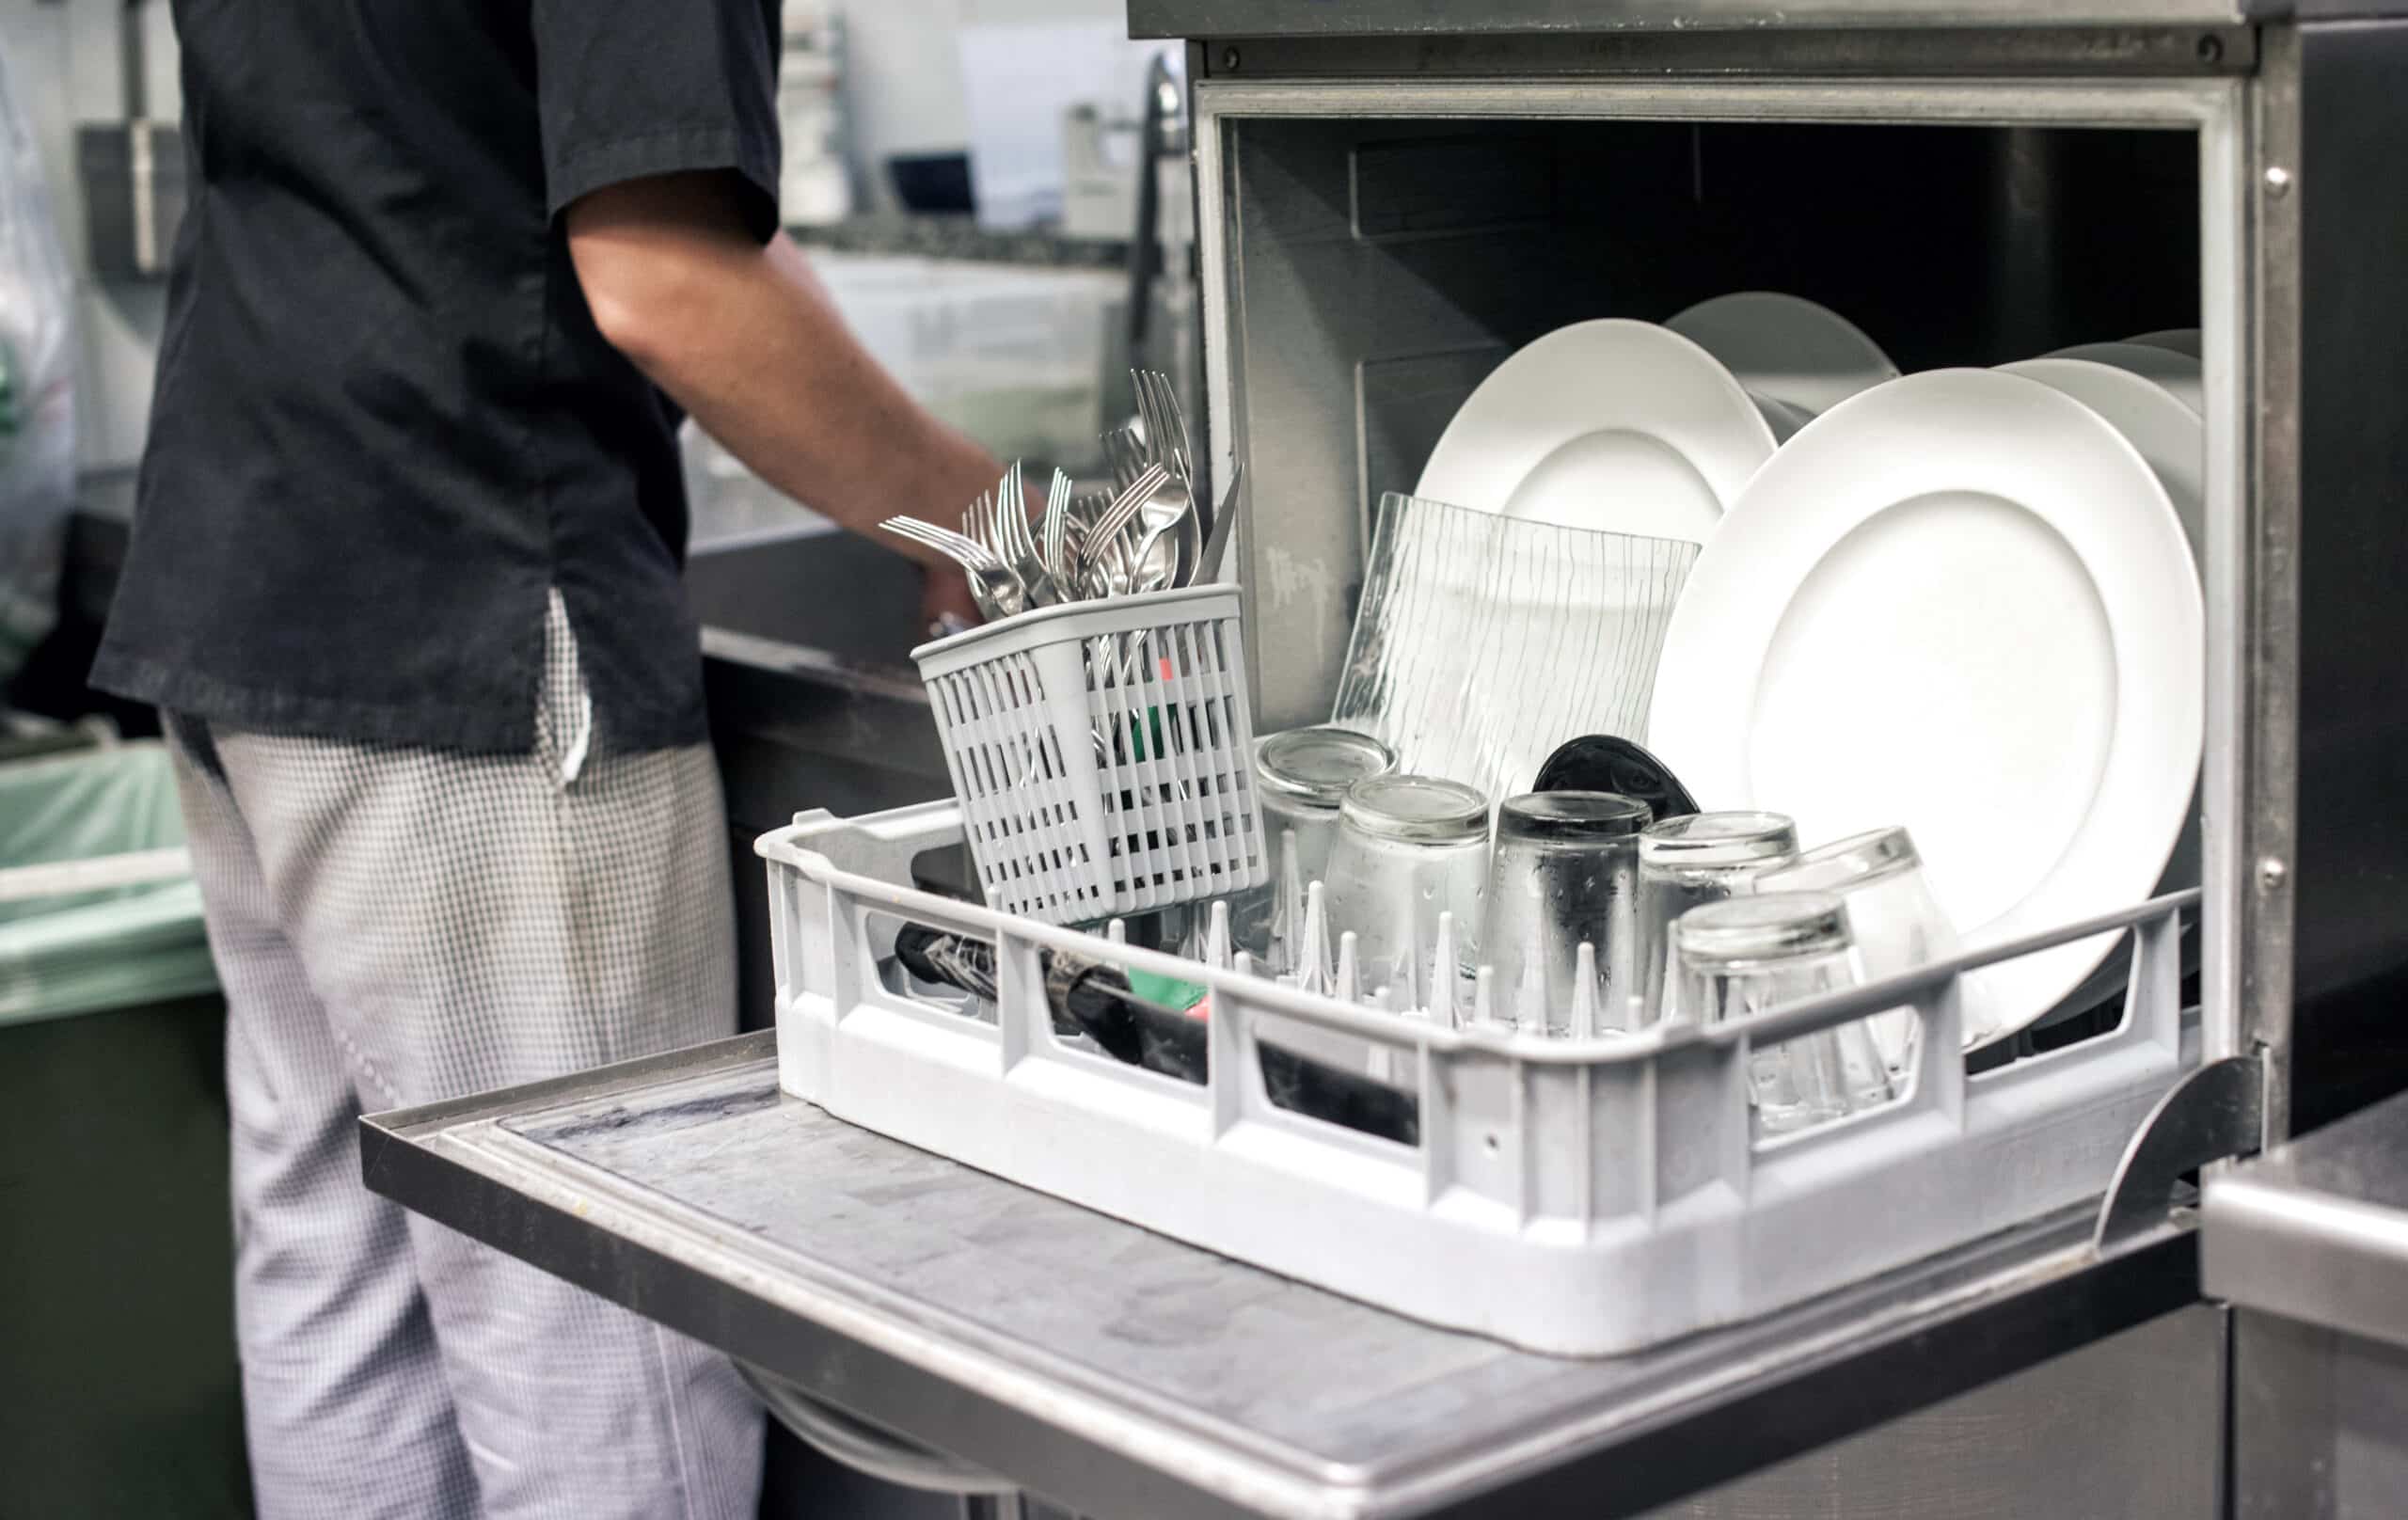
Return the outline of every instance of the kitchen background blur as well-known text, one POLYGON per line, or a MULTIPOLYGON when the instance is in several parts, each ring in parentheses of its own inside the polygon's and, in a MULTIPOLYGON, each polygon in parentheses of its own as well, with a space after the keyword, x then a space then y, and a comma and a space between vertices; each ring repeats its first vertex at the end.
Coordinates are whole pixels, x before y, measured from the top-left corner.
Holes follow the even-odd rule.
MULTIPOLYGON (((899 252, 904 240, 859 233, 856 212, 877 219, 903 210, 887 160, 922 160, 905 172, 943 180, 947 166, 925 162, 968 151, 976 134, 985 227, 1061 226, 1066 179, 1060 119, 1069 106, 1091 102, 1110 126, 1103 148, 1115 168, 1130 165, 1149 48, 1125 40, 1125 7, 1114 0, 794 0, 786 6, 787 220, 839 224, 816 241, 863 252, 899 252), (1020 67, 1033 52, 1050 60, 1041 75, 1020 67), (807 120, 820 127, 799 141, 793 125, 807 120)), ((7 0, 0 4, 0 36, 18 105, 37 139, 77 288, 79 459, 90 472, 132 467, 140 453, 164 311, 164 277, 97 269, 88 245, 84 180, 78 168, 78 128, 141 118, 171 127, 181 112, 175 37, 165 0, 7 0)), ((1070 226, 1098 246, 1051 248, 1053 262, 1092 269, 1119 267, 1133 214, 1133 173, 1113 176, 1109 205, 1092 194, 1093 157, 1070 226)), ((950 250, 1025 265, 1048 260, 1044 245, 970 242, 950 250)), ((1079 282, 1117 298, 1117 284, 1079 282)), ((933 240, 915 251, 948 251, 933 240)))
MULTIPOLYGON (((0 1417, 0 1514, 248 1514, 232 1352, 218 1005, 152 714, 93 694, 83 684, 122 557, 166 310, 166 264, 183 195, 177 43, 165 0, 0 0, 8 103, 47 190, 65 271, 39 295, 20 278, 0 296, 72 317, 73 483, 55 565, 55 616, 30 649, 0 645, 0 1365, 13 1388, 47 1388, 41 1406, 0 1417)), ((1193 384, 1190 214, 1176 50, 1128 42, 1122 0, 786 0, 781 75, 783 213, 857 331, 915 394, 1000 456, 1096 473, 1098 435, 1129 413, 1128 366, 1142 361, 1193 384)), ((947 782, 909 648, 920 641, 913 570, 883 546, 846 536, 767 488, 689 427, 690 594, 700 623, 735 860, 805 797, 850 815, 943 793, 947 782)), ((949 1516, 963 1502, 875 1483, 777 1438, 764 1513, 949 1516)), ((737 870, 745 1027, 766 1026, 770 998, 762 873, 737 870)), ((0 601, 33 543, 0 510, 0 601)))

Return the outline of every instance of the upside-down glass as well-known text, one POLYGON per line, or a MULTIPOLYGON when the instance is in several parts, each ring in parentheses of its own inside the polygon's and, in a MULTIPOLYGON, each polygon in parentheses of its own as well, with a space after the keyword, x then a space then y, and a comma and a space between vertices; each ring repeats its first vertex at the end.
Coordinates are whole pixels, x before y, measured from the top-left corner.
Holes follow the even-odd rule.
POLYGON ((1271 735, 1259 742, 1255 753, 1257 790, 1274 865, 1269 880, 1232 901, 1231 939, 1265 970, 1275 974, 1292 969, 1307 884, 1324 877, 1345 792, 1354 782, 1392 771, 1396 757, 1386 745, 1369 736, 1335 726, 1320 725, 1271 735))
POLYGON ((1467 1006, 1476 965, 1481 900, 1486 873, 1488 805, 1482 794, 1458 783, 1425 776, 1391 775, 1356 782, 1341 802, 1339 829, 1328 861, 1324 901, 1331 944, 1349 930, 1356 936, 1358 993, 1368 1000, 1386 987, 1399 1009, 1428 1009, 1442 977, 1451 977, 1456 1006, 1467 1006), (1453 914, 1454 955, 1450 965, 1435 964, 1440 914, 1453 914))
POLYGON ((1746 894, 1758 874, 1792 860, 1798 847, 1795 823, 1784 815, 1756 811, 1724 811, 1695 814, 1658 821, 1643 830, 1639 842, 1639 933, 1634 954, 1639 985, 1634 1024, 1680 1016, 1676 984, 1669 976, 1671 925, 1692 908, 1746 894))
MULTIPOLYGON (((1956 954, 1959 946, 1955 927, 1936 901, 1923 872, 1919 855, 1906 828, 1893 827, 1866 831, 1806 850, 1789 863, 1765 872, 1752 883, 1758 893, 1816 891, 1837 895, 1845 904, 1862 979, 1876 981, 1956 954)), ((1875 1015, 1865 1022, 1892 1079, 1902 1079, 1913 1061, 1919 1023, 1911 1007, 1875 1015)), ((1987 1031, 1969 996, 1963 1009, 1965 1040, 1970 1045, 1987 1031)))
POLYGON ((1493 1018, 1516 1029, 1560 1037, 1592 1035, 1625 1022, 1635 938, 1638 837, 1653 815, 1647 802, 1607 791, 1529 793, 1504 800, 1497 815, 1480 940, 1481 958, 1493 969, 1493 1018), (1579 945, 1592 946, 1595 1025, 1576 1029, 1573 1013, 1579 1001, 1579 945))
MULTIPOLYGON (((1705 1024, 1728 1021, 1857 984, 1846 910, 1837 896, 1826 893, 1794 892, 1742 896, 1692 909, 1676 921, 1672 930, 1681 1008, 1705 1024)), ((1889 1077, 1861 1021, 1755 1048, 1750 1054, 1750 1085, 1762 1133, 1791 1132, 1887 1101, 1893 1094, 1889 1077)))

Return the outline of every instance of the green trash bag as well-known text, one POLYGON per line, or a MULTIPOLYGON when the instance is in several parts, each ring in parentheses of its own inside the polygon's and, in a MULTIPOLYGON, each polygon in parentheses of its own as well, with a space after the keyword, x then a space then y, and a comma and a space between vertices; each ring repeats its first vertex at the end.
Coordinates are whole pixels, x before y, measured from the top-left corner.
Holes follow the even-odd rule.
POLYGON ((217 986, 205 940, 198 890, 186 866, 166 879, 77 891, 27 893, 51 876, 26 869, 171 848, 184 842, 169 756, 160 742, 145 741, 0 765, 0 1026, 192 996, 217 986))

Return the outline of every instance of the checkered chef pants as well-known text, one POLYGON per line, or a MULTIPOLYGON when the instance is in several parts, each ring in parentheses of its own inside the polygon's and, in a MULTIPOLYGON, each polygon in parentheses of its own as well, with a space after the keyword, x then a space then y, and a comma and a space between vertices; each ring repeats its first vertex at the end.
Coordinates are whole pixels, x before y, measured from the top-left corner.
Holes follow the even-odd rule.
POLYGON ((733 932, 719 786, 707 750, 586 754, 593 718, 563 606, 553 594, 533 753, 487 755, 253 733, 170 715, 168 726, 211 945, 226 989, 239 1334, 250 1460, 263 1520, 537 1516, 708 1520, 753 1514, 761 1459, 761 1413, 722 1356, 364 1191, 355 1125, 359 1114, 532 1081, 734 1033, 733 932))

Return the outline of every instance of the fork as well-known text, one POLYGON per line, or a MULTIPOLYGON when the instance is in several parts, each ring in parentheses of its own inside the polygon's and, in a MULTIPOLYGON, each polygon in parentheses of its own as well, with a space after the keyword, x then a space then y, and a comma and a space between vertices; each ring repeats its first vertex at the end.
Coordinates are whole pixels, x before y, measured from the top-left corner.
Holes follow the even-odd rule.
POLYGON ((1067 595, 1076 595, 1075 589, 1069 584, 1070 567, 1066 559, 1071 489, 1071 482, 1067 473, 1057 467, 1052 474, 1041 529, 1041 555, 1047 569, 1067 595))
POLYGON ((1058 583, 1030 527, 1024 491, 1022 464, 1016 460, 1009 467, 992 509, 1008 552, 1004 557, 1008 567, 1021 577, 1034 604, 1057 605, 1073 599, 1058 583))
POLYGON ((1203 546, 1217 525, 1217 510, 1197 478, 1190 450, 1187 421, 1168 377, 1159 372, 1148 372, 1162 446, 1169 454, 1164 461, 1185 488, 1192 506, 1192 520, 1181 530, 1181 567, 1178 583, 1185 586, 1197 581, 1203 546))
POLYGON ((1140 418, 1144 424, 1149 462, 1162 464, 1183 485, 1193 481, 1183 414, 1165 375, 1157 371, 1141 370, 1132 371, 1140 418))
POLYGON ((1025 590, 1009 570, 984 546, 971 538, 921 519, 898 515, 882 521, 880 528, 949 557, 964 568, 974 599, 989 620, 1002 619, 1026 610, 1025 590))
POLYGON ((1106 461, 1118 489, 1126 489, 1151 462, 1147 448, 1131 428, 1121 427, 1106 433, 1102 438, 1106 461))
POLYGON ((1185 500, 1188 515, 1184 520, 1170 519, 1165 512, 1158 520, 1177 525, 1176 560, 1170 584, 1188 585, 1196 579, 1203 546, 1212 526, 1213 510, 1211 501, 1198 494, 1188 450, 1184 416, 1167 376, 1156 370, 1132 370, 1133 386, 1146 436, 1145 460, 1164 466, 1185 500))
POLYGON ((970 510, 976 513, 983 503, 985 533, 980 535, 1005 566, 1020 580, 1032 606, 1053 606, 1069 600, 1046 563, 1028 524, 1022 463, 1013 461, 990 499, 983 494, 970 510))
MULTIPOLYGON (((1181 526, 1193 520, 1195 505, 1191 490, 1165 461, 1156 457, 1150 467, 1164 471, 1164 480, 1142 505, 1140 540, 1133 560, 1133 583, 1128 590, 1155 590, 1166 585, 1184 584, 1197 559, 1200 540, 1191 546, 1181 526), (1166 546, 1168 552, 1160 556, 1168 563, 1157 564, 1157 550, 1166 546), (1164 546, 1166 536, 1176 532, 1180 535, 1164 546)), ((1136 453, 1141 470, 1146 467, 1145 448, 1127 428, 1105 436, 1107 455, 1136 453)))
MULTIPOLYGON (((1107 551, 1167 481, 1167 473, 1159 464, 1149 467, 1113 500, 1089 533, 1083 560, 1083 567, 1094 567, 1107 551)), ((1131 588, 1123 584, 1110 589, 1124 592, 1131 588)))

